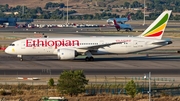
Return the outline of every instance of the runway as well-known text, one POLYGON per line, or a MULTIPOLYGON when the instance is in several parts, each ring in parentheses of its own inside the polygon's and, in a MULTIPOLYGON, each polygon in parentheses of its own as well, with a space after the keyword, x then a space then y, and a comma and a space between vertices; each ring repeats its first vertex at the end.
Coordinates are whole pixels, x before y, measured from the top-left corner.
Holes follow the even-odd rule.
POLYGON ((62 61, 58 60, 56 56, 26 56, 24 57, 24 61, 19 61, 19 59, 15 56, 8 55, 1 52, 0 57, 0 75, 4 76, 9 75, 36 75, 40 76, 47 75, 52 75, 56 76, 60 75, 61 72, 65 70, 83 70, 86 75, 124 75, 122 76, 142 75, 145 73, 151 72, 154 76, 159 76, 157 75, 166 76, 179 76, 180 70, 179 66, 180 64, 180 54, 161 54, 163 55, 152 54, 148 57, 144 54, 119 55, 117 55, 95 56, 95 61, 91 62, 86 62, 83 57, 79 57, 74 60, 64 61, 62 61))
MULTIPOLYGON (((104 70, 100 69, 81 69, 79 70, 83 70, 85 75, 98 75, 96 76, 102 75, 111 76, 115 75, 122 76, 135 76, 139 75, 143 76, 144 73, 148 74, 150 72, 154 75, 152 76, 157 76, 157 75, 161 76, 166 75, 175 76, 175 78, 178 74, 179 76, 180 70, 180 69, 102 69, 104 70)), ((16 76, 15 75, 21 76, 20 75, 26 76, 24 75, 31 75, 42 76, 46 75, 47 77, 47 75, 58 76, 65 70, 67 69, 47 69, 49 70, 44 69, 40 70, 42 69, 28 69, 30 70, 22 69, 17 70, 9 69, 11 70, 5 69, 4 71, 4 69, 0 71, 0 75, 3 76, 4 74, 4 76, 8 75, 8 76, 12 75, 16 76)), ((168 76, 163 76, 166 77, 168 76)))

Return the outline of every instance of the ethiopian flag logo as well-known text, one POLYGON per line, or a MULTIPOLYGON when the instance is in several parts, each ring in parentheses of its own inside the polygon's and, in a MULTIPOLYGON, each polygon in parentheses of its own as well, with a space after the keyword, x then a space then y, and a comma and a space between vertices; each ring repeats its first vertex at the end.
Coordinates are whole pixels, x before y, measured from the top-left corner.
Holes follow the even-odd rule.
POLYGON ((166 26, 166 23, 168 19, 168 14, 165 14, 165 16, 152 28, 146 33, 142 36, 149 37, 151 37, 160 36, 163 32, 166 26))

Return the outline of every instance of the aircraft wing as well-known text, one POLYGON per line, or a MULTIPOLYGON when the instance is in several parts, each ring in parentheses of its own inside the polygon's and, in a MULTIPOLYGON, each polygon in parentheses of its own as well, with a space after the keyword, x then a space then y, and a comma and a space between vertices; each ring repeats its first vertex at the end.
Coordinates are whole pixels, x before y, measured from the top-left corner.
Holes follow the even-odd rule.
POLYGON ((103 44, 91 46, 84 47, 78 48, 81 49, 93 50, 97 50, 99 48, 109 47, 111 45, 117 44, 121 44, 125 42, 112 42, 114 43, 103 44))

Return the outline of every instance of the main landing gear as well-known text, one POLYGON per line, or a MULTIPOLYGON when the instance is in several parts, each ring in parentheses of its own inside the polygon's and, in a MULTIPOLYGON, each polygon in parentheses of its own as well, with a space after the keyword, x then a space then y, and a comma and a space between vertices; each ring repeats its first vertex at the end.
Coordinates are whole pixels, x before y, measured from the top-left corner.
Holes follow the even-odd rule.
POLYGON ((117 28, 117 31, 120 31, 120 28, 117 28))
POLYGON ((94 58, 92 57, 87 57, 86 56, 85 61, 94 61, 94 58))
POLYGON ((94 61, 94 59, 91 53, 92 52, 86 51, 88 52, 85 52, 86 57, 87 56, 85 59, 85 61, 94 61))

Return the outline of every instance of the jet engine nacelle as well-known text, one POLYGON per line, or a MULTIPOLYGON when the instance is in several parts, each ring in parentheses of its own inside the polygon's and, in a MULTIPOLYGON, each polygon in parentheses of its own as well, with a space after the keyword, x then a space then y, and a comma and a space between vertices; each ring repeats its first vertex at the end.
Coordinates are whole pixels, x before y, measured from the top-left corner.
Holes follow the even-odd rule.
POLYGON ((58 49, 58 53, 57 56, 58 54, 58 59, 63 60, 69 60, 74 59, 77 55, 77 54, 76 50, 68 49, 58 49))

